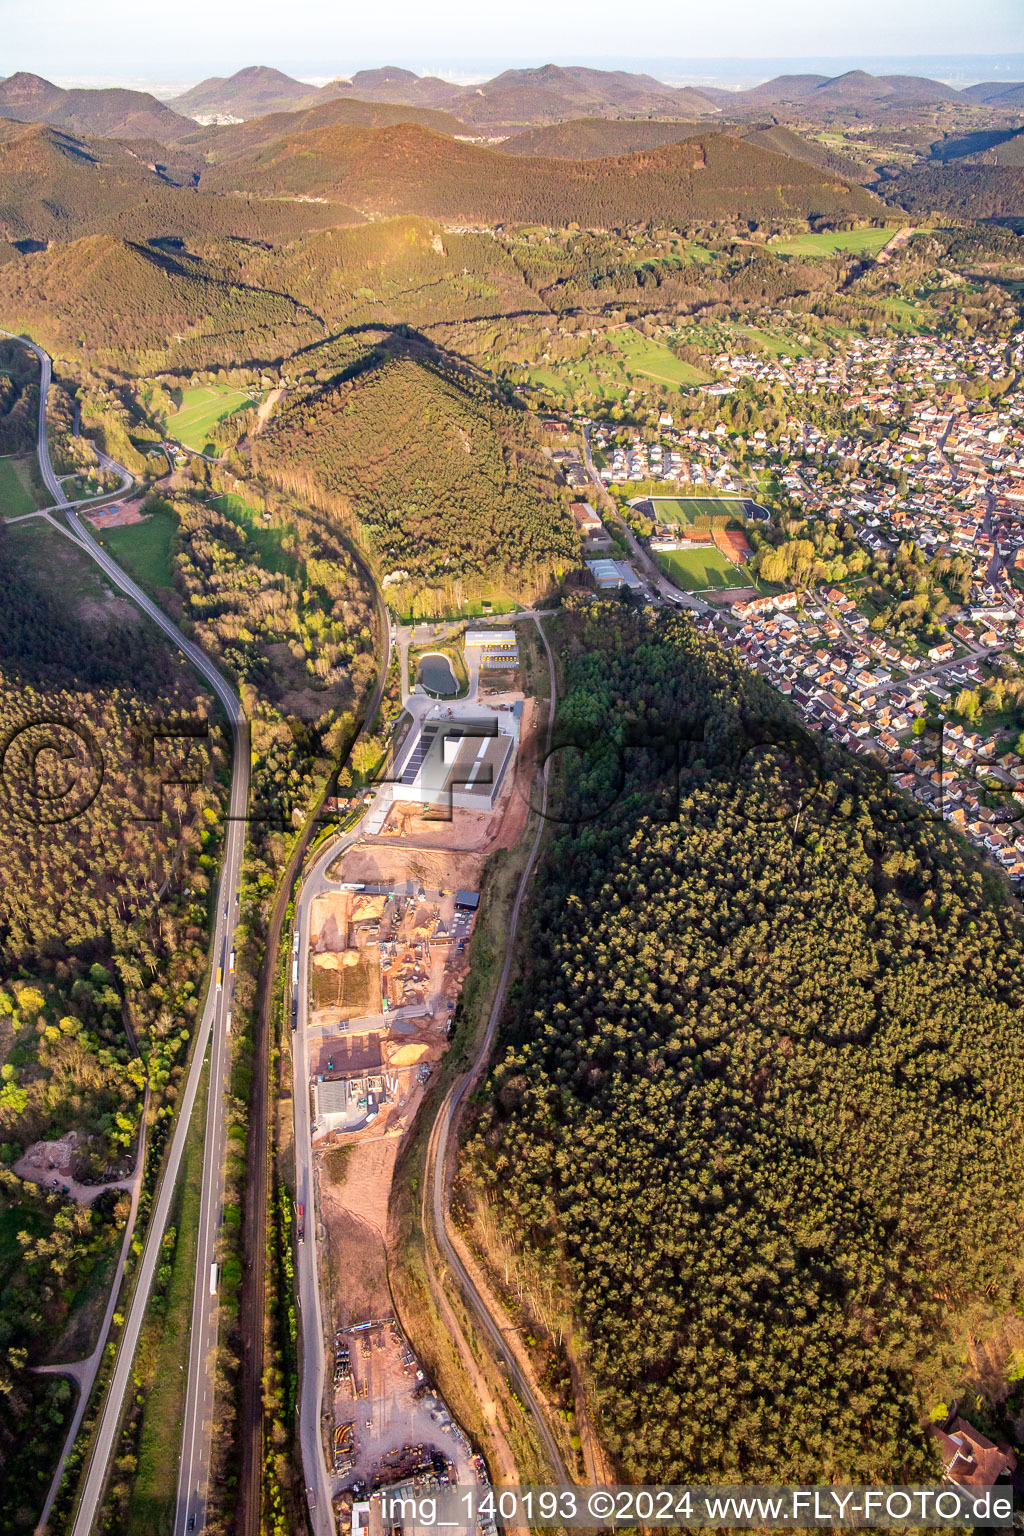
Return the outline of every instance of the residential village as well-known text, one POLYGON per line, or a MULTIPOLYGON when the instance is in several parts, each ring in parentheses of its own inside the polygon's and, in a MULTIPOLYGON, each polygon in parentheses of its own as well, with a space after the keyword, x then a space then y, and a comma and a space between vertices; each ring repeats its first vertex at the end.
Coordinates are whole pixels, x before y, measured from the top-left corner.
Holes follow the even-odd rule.
MULTIPOLYGON (((681 428, 662 412, 654 444, 640 430, 589 420, 579 423, 601 467, 589 469, 572 453, 559 454, 569 485, 664 483, 666 495, 748 498, 771 476, 776 501, 797 517, 852 527, 858 544, 869 554, 914 546, 926 561, 942 555, 969 561, 969 598, 949 606, 941 636, 923 640, 874 628, 852 581, 773 591, 769 583, 692 594, 684 600, 699 627, 739 653, 797 706, 811 730, 828 732, 855 754, 883 764, 897 786, 953 826, 1024 889, 1024 758, 1014 749, 1023 726, 999 713, 967 722, 956 714, 960 690, 991 686, 998 675, 1019 678, 1024 658, 1024 334, 1007 346, 982 338, 964 342, 936 337, 852 338, 841 352, 824 359, 724 353, 713 359, 718 377, 701 392, 717 400, 753 384, 785 401, 785 428, 774 441, 760 428, 743 437, 725 426, 681 428), (997 411, 985 399, 987 380, 1003 389, 997 411)), ((638 551, 652 561, 678 537, 679 529, 657 526, 638 551)), ((600 537, 593 508, 584 503, 576 518, 593 553, 600 537)), ((665 575, 643 595, 673 596, 665 575)), ((657 514, 657 503, 639 497, 629 505, 657 514)), ((612 562, 588 561, 597 586, 605 586, 597 570, 612 562)))

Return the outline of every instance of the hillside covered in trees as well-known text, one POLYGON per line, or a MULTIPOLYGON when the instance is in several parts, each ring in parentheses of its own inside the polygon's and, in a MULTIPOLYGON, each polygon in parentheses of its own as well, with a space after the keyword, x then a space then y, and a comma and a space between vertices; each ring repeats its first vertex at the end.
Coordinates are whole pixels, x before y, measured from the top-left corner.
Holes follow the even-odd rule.
POLYGON ((561 227, 571 222, 600 227, 736 216, 754 219, 871 215, 880 208, 873 195, 809 164, 716 132, 619 158, 578 161, 532 158, 526 161, 472 144, 454 141, 408 123, 379 130, 338 127, 297 134, 213 167, 200 178, 200 190, 270 196, 322 196, 380 214, 413 213, 470 223, 539 222, 561 227))
POLYGON ((127 242, 105 235, 93 235, 0 265, 0 310, 8 329, 25 329, 56 355, 108 364, 130 357, 135 368, 155 371, 165 367, 194 368, 241 361, 257 369, 263 359, 277 360, 323 337, 322 324, 284 293, 229 281, 217 267, 187 253, 127 242))
POLYGON ((525 1245, 561 1279, 601 1436, 627 1481, 927 1481, 936 1471, 923 1424, 936 1397, 958 1395, 970 1332, 979 1348, 1023 1295, 1019 1230, 1024 1211, 1024 932, 995 877, 981 873, 953 839, 871 770, 801 733, 780 698, 676 615, 633 614, 616 603, 595 603, 560 620, 566 671, 555 739, 578 748, 560 779, 561 817, 537 884, 523 951, 526 969, 503 1024, 503 1048, 467 1154, 473 1183, 516 1246, 525 1245))
POLYGON ((130 1202, 109 1191, 87 1206, 18 1178, 15 1165, 31 1143, 77 1134, 72 1172, 81 1179, 105 1181, 127 1170, 137 1152, 145 1088, 150 1089, 149 1153, 160 1156, 198 1008, 206 951, 209 895, 216 872, 219 780, 226 758, 211 699, 198 691, 191 671, 78 563, 86 561, 50 531, 56 545, 29 558, 0 524, 0 751, 0 868, 0 1185, 0 1459, 5 1471, 0 1530, 25 1532, 35 1525, 75 1394, 66 1379, 34 1374, 34 1365, 86 1356, 130 1202), (195 722, 200 738, 157 748, 152 771, 142 745, 147 729, 176 727, 195 722))
POLYGON ((308 230, 341 223, 359 222, 359 215, 337 203, 328 208, 314 204, 213 197, 192 189, 187 171, 181 184, 170 174, 115 139, 81 137, 46 126, 0 119, 0 239, 8 242, 66 240, 89 234, 113 235, 134 240, 169 237, 235 237, 263 239, 287 238, 308 230))
POLYGON ((431 603, 430 594, 474 596, 483 583, 495 583, 520 596, 534 596, 578 557, 578 539, 550 465, 531 436, 525 414, 498 403, 491 393, 427 349, 405 350, 389 344, 363 354, 350 365, 350 375, 298 398, 252 444, 253 468, 270 483, 358 527, 393 601, 431 603))

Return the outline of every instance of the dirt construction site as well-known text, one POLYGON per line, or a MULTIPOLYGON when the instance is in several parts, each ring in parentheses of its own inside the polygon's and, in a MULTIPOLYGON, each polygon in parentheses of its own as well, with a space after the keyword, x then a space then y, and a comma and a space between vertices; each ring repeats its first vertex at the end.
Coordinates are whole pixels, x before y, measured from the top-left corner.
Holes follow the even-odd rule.
POLYGON ((330 887, 314 898, 310 924, 310 992, 307 1034, 316 1115, 314 1125, 319 1214, 324 1227, 325 1326, 334 1355, 333 1419, 325 1422, 325 1440, 341 1485, 371 1489, 408 1478, 475 1479, 472 1448, 422 1374, 394 1320, 386 1268, 386 1236, 391 1185, 400 1144, 444 1049, 460 989, 466 977, 483 853, 404 846, 390 841, 352 846, 329 870, 330 887))
POLYGON ((375 834, 361 837, 330 865, 310 909, 307 1043, 312 1081, 314 1161, 322 1246, 325 1346, 333 1355, 333 1391, 325 1404, 324 1439, 338 1488, 366 1493, 407 1480, 475 1482, 487 1471, 422 1370, 395 1319, 387 1273, 387 1232, 392 1183, 400 1146, 448 1043, 457 1001, 471 963, 472 939, 485 862, 494 851, 516 844, 526 825, 538 727, 535 700, 526 700, 514 767, 493 810, 453 808, 440 820, 423 804, 395 801, 375 834))

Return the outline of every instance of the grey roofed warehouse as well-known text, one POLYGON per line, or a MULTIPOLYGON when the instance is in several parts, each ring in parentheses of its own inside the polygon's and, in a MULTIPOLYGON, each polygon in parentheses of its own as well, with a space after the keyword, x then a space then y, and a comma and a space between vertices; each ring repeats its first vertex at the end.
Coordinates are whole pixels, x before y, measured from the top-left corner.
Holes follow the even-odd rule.
POLYGON ((515 745, 514 735, 500 731, 496 714, 476 719, 426 719, 419 732, 413 731, 395 766, 392 789, 393 799, 458 809, 491 810, 496 804, 515 745))

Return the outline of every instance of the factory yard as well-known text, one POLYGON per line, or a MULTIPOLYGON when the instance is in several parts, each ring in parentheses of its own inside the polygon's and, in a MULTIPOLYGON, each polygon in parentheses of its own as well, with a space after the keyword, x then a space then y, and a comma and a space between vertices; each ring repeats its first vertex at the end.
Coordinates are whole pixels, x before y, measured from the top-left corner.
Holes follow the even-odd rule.
MULTIPOLYGON (((518 690, 518 657, 513 665, 487 666, 489 690, 456 707, 427 704, 399 740, 393 768, 364 820, 365 832, 331 860, 325 856, 311 888, 302 1021, 310 1083, 315 1226, 328 1365, 322 1436, 334 1493, 344 1501, 414 1481, 418 1486, 486 1480, 486 1469, 419 1365, 395 1318, 388 1275, 389 1207, 397 1156, 448 1045, 461 988, 469 971, 480 892, 489 855, 518 842, 526 824, 537 750, 537 705, 518 690)), ((475 682, 482 671, 476 653, 469 661, 475 682)))
POLYGON ((394 1321, 389 1320, 340 1331, 336 1336, 334 1383, 334 1450, 336 1471, 348 1472, 369 1491, 413 1477, 426 1476, 464 1484, 476 1480, 471 1444, 425 1379, 413 1353, 394 1321))
POLYGON ((471 1446, 425 1381, 394 1316, 388 1283, 386 1247, 389 1199, 399 1147, 447 1044, 449 1026, 466 972, 483 857, 476 853, 402 848, 393 844, 378 848, 356 845, 335 862, 310 912, 310 993, 307 1033, 313 1104, 313 1137, 324 1260, 325 1330, 334 1350, 332 1408, 325 1426, 331 1467, 341 1487, 370 1491, 412 1476, 464 1481, 473 1475, 471 1446))

